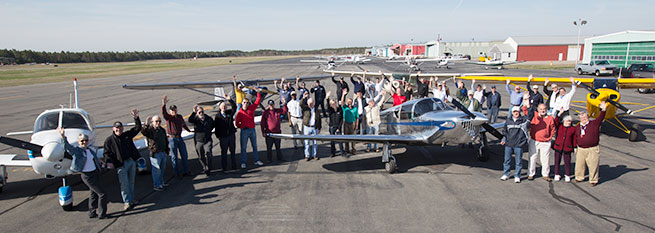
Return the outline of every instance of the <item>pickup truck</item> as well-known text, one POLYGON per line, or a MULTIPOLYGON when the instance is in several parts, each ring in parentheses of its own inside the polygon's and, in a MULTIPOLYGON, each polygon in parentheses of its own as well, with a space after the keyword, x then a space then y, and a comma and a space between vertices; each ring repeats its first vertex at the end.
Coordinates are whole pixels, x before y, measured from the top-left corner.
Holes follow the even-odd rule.
POLYGON ((578 64, 574 68, 578 75, 581 75, 585 73, 593 74, 597 76, 604 75, 612 75, 616 72, 614 72, 617 68, 616 66, 612 65, 606 60, 591 60, 590 63, 586 63, 578 64))
MULTIPOLYGON (((635 63, 626 68, 621 68, 620 73, 620 78, 655 78, 655 65, 646 63, 635 63)), ((653 90, 653 89, 640 88, 636 90, 640 93, 647 93, 653 90)))

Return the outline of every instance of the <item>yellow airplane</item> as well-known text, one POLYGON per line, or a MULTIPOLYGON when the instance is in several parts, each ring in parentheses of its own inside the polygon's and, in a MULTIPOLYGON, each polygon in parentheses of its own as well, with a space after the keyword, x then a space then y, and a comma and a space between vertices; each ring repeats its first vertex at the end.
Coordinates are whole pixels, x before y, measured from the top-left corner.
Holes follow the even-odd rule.
MULTIPOLYGON (((637 124, 628 127, 621 121, 619 117, 650 109, 655 108, 655 105, 650 106, 634 111, 627 108, 623 105, 644 105, 646 104, 620 102, 621 95, 618 90, 622 89, 655 88, 655 79, 649 78, 630 79, 622 78, 574 78, 577 85, 588 90, 586 101, 571 101, 574 102, 586 102, 586 109, 591 117, 596 117, 600 112, 599 103, 605 101, 611 104, 607 106, 605 117, 606 121, 627 134, 630 141, 636 141, 641 133, 637 124), (617 108, 625 112, 625 113, 616 114, 617 108)), ((475 80, 476 82, 497 83, 504 83, 508 80, 516 86, 518 82, 524 84, 528 82, 528 77, 474 76, 457 77, 466 80, 475 80)), ((549 83, 571 83, 571 78, 552 78, 548 78, 549 83)), ((544 83, 546 79, 545 77, 532 77, 531 83, 544 83)), ((580 112, 574 109, 575 112, 580 112)))

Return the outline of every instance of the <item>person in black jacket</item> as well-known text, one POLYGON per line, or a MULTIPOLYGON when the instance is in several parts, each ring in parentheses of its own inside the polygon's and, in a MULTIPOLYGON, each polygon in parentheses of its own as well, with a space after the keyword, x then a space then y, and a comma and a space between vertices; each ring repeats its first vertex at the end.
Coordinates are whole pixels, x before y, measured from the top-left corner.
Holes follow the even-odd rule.
POLYGON ((193 106, 194 111, 188 119, 189 123, 194 124, 194 136, 195 148, 199 158, 204 173, 209 177, 212 167, 212 150, 213 144, 212 135, 212 131, 215 127, 214 120, 210 117, 204 114, 204 109, 197 105, 193 106))
POLYGON ((353 72, 350 77, 350 79, 353 84, 353 89, 354 93, 361 92, 361 93, 365 93, 365 86, 362 80, 364 79, 358 75, 356 79, 353 72))
POLYGON ((319 80, 315 80, 315 84, 310 91, 310 92, 315 94, 314 99, 315 99, 317 108, 320 107, 323 115, 325 116, 323 117, 328 117, 325 109, 325 105, 324 105, 326 97, 326 93, 325 88, 321 85, 319 80))
POLYGON ((338 81, 335 79, 335 75, 333 72, 331 77, 332 81, 336 84, 337 94, 338 97, 342 96, 344 90, 345 90, 347 94, 349 92, 349 88, 347 82, 344 80, 343 76, 340 76, 338 81))
POLYGON ((539 92, 539 87, 536 85, 530 87, 530 83, 533 77, 531 73, 528 78, 527 87, 529 95, 530 107, 527 111, 532 112, 537 111, 538 105, 544 102, 543 97, 539 92))
MULTIPOLYGON (((316 110, 315 105, 313 99, 308 97, 308 93, 303 96, 303 98, 300 103, 300 106, 302 110, 303 116, 302 120, 303 124, 303 135, 316 135, 320 133, 321 127, 321 121, 320 114, 316 110)), ((321 159, 317 156, 317 144, 316 140, 304 140, 305 150, 305 157, 308 162, 312 157, 317 160, 321 159)))
POLYGON ((214 122, 214 127, 215 129, 214 134, 219 140, 221 151, 221 158, 222 172, 227 171, 227 153, 229 149, 230 155, 231 165, 230 170, 236 169, 236 159, 235 155, 236 141, 235 135, 236 133, 236 129, 233 122, 234 122, 233 116, 235 115, 234 112, 238 110, 236 104, 227 94, 225 97, 226 101, 221 102, 219 105, 219 113, 216 114, 214 122), (232 110, 227 110, 226 102, 230 104, 232 110))
POLYGON ((128 210, 134 206, 134 187, 136 168, 136 160, 139 159, 140 155, 132 139, 137 135, 138 135, 142 128, 137 109, 133 109, 130 114, 134 117, 135 126, 129 130, 124 132, 122 122, 116 121, 113 126, 113 134, 106 139, 104 143, 104 158, 109 168, 115 167, 116 169, 120 184, 121 194, 124 204, 124 210, 128 210))
POLYGON ((503 174, 500 179, 504 181, 508 179, 510 175, 510 169, 512 154, 515 154, 515 166, 514 183, 520 183, 520 177, 522 166, 522 161, 523 147, 528 143, 529 135, 530 120, 532 116, 521 116, 521 108, 517 106, 513 106, 504 126, 502 133, 505 136, 501 139, 501 143, 505 148, 503 167, 503 174))
POLYGON ((417 83, 417 93, 419 98, 423 98, 428 97, 429 91, 429 84, 430 84, 425 78, 421 77, 417 83))
POLYGON ((487 101, 487 114, 489 118, 487 123, 496 123, 499 109, 500 108, 502 103, 501 98, 501 94, 496 91, 496 87, 495 85, 491 87, 491 91, 486 91, 486 89, 483 89, 484 93, 482 94, 486 97, 487 101))
POLYGON ((169 141, 165 130, 161 125, 161 118, 156 115, 146 119, 145 127, 142 127, 141 134, 147 138, 148 148, 150 151, 151 173, 153 178, 153 189, 156 191, 163 191, 166 185, 164 181, 164 176, 167 158, 170 154, 169 141))
MULTIPOLYGON (((337 104, 337 100, 329 99, 331 92, 328 92, 326 96, 328 100, 329 104, 328 108, 329 120, 329 131, 330 135, 342 135, 343 115, 343 111, 341 107, 344 104, 340 102, 337 104)), ((336 156, 336 149, 335 145, 337 142, 331 141, 331 157, 336 156)), ((347 156, 344 150, 342 142, 339 142, 339 149, 342 156, 347 156)))

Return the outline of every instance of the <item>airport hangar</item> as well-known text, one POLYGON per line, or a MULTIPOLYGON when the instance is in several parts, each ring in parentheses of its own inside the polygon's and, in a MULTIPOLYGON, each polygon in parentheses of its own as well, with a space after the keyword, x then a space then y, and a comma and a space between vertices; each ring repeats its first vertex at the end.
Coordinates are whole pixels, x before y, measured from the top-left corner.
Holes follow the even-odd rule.
POLYGON ((588 38, 584 40, 584 55, 582 59, 582 63, 587 63, 594 59, 608 60, 610 63, 619 67, 627 67, 633 63, 646 63, 655 64, 655 31, 629 31, 631 30, 588 38))

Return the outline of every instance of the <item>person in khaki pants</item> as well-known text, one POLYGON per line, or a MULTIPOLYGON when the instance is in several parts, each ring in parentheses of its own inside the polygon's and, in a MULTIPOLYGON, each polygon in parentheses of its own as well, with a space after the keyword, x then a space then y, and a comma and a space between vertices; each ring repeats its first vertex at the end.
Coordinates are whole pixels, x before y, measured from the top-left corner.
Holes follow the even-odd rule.
POLYGON ((604 101, 598 105, 601 111, 597 118, 592 121, 589 121, 589 117, 587 113, 583 112, 579 114, 580 124, 576 127, 575 132, 574 142, 577 146, 575 170, 575 178, 574 182, 581 182, 584 180, 586 167, 589 167, 589 181, 592 188, 598 183, 599 171, 598 172, 599 163, 599 130, 605 116, 607 103, 604 101))

